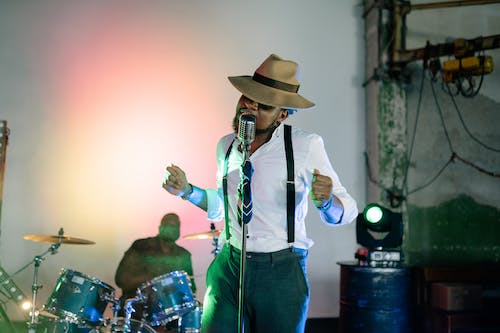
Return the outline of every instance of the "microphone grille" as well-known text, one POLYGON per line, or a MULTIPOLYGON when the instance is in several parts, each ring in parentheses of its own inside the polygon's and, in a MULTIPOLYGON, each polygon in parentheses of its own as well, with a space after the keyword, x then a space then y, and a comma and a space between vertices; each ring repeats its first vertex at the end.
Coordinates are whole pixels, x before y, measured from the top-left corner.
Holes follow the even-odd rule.
POLYGON ((239 121, 238 132, 238 139, 244 144, 249 144, 254 141, 255 137, 256 121, 256 117, 250 114, 242 114, 240 117, 239 121))

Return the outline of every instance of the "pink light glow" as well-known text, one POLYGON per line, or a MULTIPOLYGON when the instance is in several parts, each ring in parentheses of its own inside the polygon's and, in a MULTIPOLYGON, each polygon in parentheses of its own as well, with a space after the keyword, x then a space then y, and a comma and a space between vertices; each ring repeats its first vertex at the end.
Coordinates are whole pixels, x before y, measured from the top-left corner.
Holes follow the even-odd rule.
MULTIPOLYGON (((191 181, 202 186, 213 186, 215 182, 215 144, 220 136, 230 130, 231 108, 224 114, 213 108, 220 105, 214 96, 221 95, 212 78, 224 82, 225 78, 219 73, 214 73, 197 51, 188 31, 179 32, 174 23, 158 22, 151 12, 138 20, 137 14, 131 19, 132 9, 111 14, 100 8, 94 11, 65 13, 63 21, 54 20, 47 33, 52 35, 53 44, 44 56, 48 79, 46 88, 50 93, 51 118, 40 141, 43 154, 38 177, 40 181, 40 202, 53 222, 51 234, 62 224, 73 236, 93 239, 99 247, 97 251, 121 255, 134 239, 156 235, 161 216, 172 210, 181 216, 183 234, 209 230, 209 225, 202 211, 165 192, 161 187, 165 166, 174 163, 184 168, 191 181)), ((207 241, 197 242, 181 240, 182 245, 194 252, 211 245, 207 241)), ((117 266, 119 258, 114 258, 110 270, 117 266)))

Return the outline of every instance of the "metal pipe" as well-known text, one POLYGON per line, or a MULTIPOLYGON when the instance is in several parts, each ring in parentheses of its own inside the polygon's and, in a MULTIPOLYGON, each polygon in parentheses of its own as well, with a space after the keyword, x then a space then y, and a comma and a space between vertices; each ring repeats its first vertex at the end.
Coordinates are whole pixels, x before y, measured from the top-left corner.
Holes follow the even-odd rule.
POLYGON ((404 15, 402 14, 401 9, 397 4, 398 0, 393 0, 393 6, 394 10, 393 15, 393 23, 391 27, 392 30, 392 34, 394 37, 392 41, 389 41, 392 43, 391 52, 391 60, 395 63, 399 62, 399 53, 396 51, 399 50, 404 49, 403 42, 404 41, 403 26, 404 15))
MULTIPOLYGON (((447 43, 433 45, 429 45, 423 48, 407 50, 399 50, 399 60, 403 62, 407 62, 438 57, 455 54, 456 51, 455 42, 447 43)), ((472 39, 464 40, 471 45, 474 51, 500 48, 500 33, 499 35, 483 36, 472 39)))
POLYGON ((500 3, 500 0, 463 0, 459 1, 451 1, 431 3, 418 4, 410 5, 411 10, 424 9, 428 9, 447 8, 452 7, 469 6, 480 5, 500 3))

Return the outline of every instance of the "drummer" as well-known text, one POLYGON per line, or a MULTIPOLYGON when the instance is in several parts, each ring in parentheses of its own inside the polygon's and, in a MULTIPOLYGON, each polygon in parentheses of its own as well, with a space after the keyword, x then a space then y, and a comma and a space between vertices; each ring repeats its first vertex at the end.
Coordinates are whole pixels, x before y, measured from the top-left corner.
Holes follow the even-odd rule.
MULTIPOLYGON (((118 266, 115 276, 115 284, 122 289, 122 305, 124 300, 135 297, 138 288, 143 283, 161 275, 169 273, 173 271, 185 271, 190 278, 192 294, 196 293, 196 286, 193 277, 193 271, 191 257, 191 253, 184 248, 176 244, 176 240, 180 237, 180 220, 178 215, 174 213, 169 213, 163 216, 159 228, 159 232, 157 236, 135 240, 131 246, 125 253, 118 266)), ((135 313, 133 316, 137 318, 141 313, 135 313)), ((159 327, 156 331, 160 331, 159 327)))

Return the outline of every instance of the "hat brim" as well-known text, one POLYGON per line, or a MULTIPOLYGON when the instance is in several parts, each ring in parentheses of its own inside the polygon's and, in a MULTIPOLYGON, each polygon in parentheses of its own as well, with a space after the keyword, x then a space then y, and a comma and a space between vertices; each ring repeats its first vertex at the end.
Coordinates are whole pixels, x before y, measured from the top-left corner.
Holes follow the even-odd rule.
POLYGON ((297 93, 293 93, 267 86, 253 80, 251 76, 232 76, 228 78, 232 85, 244 95, 249 98, 259 103, 286 108, 291 108, 302 109, 314 106, 315 104, 297 93))

